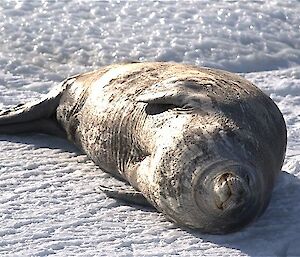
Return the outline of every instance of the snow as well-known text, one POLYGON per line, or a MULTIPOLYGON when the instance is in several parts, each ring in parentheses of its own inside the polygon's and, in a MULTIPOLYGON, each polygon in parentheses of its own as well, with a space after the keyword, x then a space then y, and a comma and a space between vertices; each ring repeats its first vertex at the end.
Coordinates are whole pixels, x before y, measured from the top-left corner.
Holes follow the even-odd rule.
POLYGON ((96 193, 95 188, 100 184, 112 183, 112 179, 98 168, 73 146, 64 140, 44 135, 0 136, 0 256, 105 256, 300 256, 300 87, 300 1, 196 1, 192 2, 112 1, 107 2, 91 1, 6 1, 0 1, 0 110, 19 103, 39 99, 65 77, 81 72, 92 70, 110 63, 128 60, 157 60, 182 62, 219 68, 240 73, 259 87, 276 102, 284 115, 288 130, 288 148, 283 170, 277 182, 270 205, 262 217, 242 231, 224 236, 205 235, 195 231, 182 229, 164 219, 162 215, 153 209, 126 204, 108 198, 103 194, 96 193))

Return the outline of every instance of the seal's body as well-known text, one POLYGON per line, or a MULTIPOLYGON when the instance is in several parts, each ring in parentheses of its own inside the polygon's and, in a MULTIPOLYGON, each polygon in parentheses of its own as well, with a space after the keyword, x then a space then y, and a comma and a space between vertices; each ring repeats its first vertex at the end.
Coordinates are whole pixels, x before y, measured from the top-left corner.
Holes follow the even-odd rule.
POLYGON ((281 169, 286 147, 286 128, 282 115, 273 101, 252 84, 239 76, 223 71, 172 63, 158 63, 135 63, 110 65, 97 71, 74 76, 62 82, 60 86, 40 101, 19 106, 12 110, 2 112, 0 116, 0 133, 11 133, 33 130, 67 137, 104 170, 127 181, 146 198, 148 202, 176 223, 210 233, 226 233, 240 229, 261 214, 268 204, 276 177, 281 169))

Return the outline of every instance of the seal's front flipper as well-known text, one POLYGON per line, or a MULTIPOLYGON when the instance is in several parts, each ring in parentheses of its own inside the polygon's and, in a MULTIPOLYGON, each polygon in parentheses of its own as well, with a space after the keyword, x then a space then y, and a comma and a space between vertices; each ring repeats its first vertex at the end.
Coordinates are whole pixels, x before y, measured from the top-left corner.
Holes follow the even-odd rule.
POLYGON ((116 187, 114 186, 108 187, 101 185, 96 188, 97 193, 98 192, 102 192, 106 194, 109 197, 116 199, 122 200, 126 202, 149 207, 153 207, 146 199, 141 192, 137 191, 130 186, 122 187, 116 187))

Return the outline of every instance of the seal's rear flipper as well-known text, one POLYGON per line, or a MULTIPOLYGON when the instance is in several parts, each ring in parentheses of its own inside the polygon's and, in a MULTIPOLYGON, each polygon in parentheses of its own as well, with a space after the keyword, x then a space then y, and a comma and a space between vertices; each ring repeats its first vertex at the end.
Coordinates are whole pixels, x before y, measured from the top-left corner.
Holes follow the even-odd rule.
POLYGON ((5 134, 11 134, 33 132, 51 134, 56 136, 65 137, 65 132, 59 125, 56 121, 55 113, 61 97, 62 93, 67 87, 69 85, 74 82, 76 77, 74 76, 60 83, 57 87, 52 90, 40 100, 35 101, 24 104, 20 104, 11 109, 0 111, 0 133, 5 134))
MULTIPOLYGON (((55 120, 47 119, 40 119, 36 120, 20 123, 6 124, 4 125, 0 124, 0 134, 10 134, 29 133, 41 133, 53 135, 59 137, 66 138, 66 133, 59 125, 55 120)), ((1 113, 0 115, 0 120, 1 118, 1 113)))
POLYGON ((130 186, 122 187, 117 187, 111 186, 113 187, 108 187, 101 185, 96 188, 97 193, 98 192, 102 192, 106 194, 109 197, 116 199, 122 200, 126 202, 149 207, 153 207, 146 199, 141 192, 137 191, 130 186))

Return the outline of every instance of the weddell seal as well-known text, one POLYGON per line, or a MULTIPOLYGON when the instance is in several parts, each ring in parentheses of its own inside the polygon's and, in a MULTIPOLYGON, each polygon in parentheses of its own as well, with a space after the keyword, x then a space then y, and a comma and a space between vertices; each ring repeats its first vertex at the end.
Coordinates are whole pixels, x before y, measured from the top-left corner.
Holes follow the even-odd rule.
POLYGON ((67 78, 40 101, 19 105, 14 108, 0 113, 0 133, 40 132, 68 138, 94 161, 100 168, 116 177, 127 181, 136 190, 128 191, 116 191, 112 188, 102 187, 106 194, 139 203, 145 199, 170 220, 182 226, 197 229, 206 233, 220 234, 237 231, 262 214, 269 202, 274 183, 283 163, 286 147, 286 127, 282 114, 272 100, 256 87, 242 77, 220 70, 173 63, 154 62, 142 63, 113 64, 94 71, 67 78))

